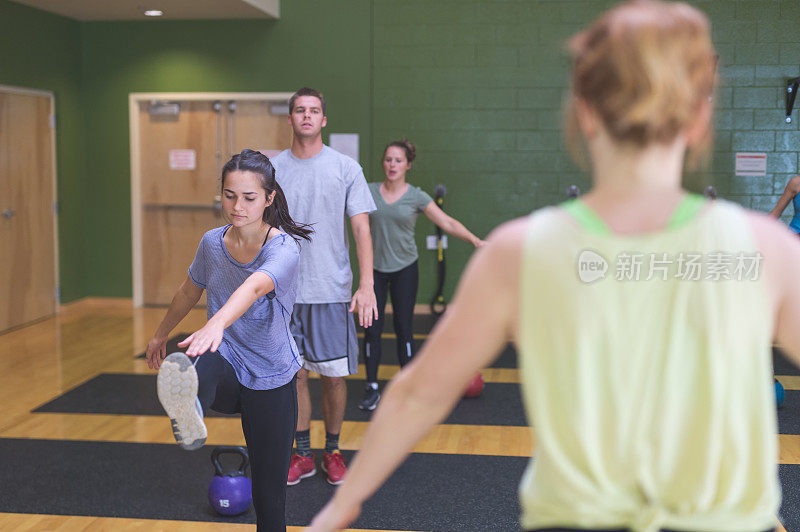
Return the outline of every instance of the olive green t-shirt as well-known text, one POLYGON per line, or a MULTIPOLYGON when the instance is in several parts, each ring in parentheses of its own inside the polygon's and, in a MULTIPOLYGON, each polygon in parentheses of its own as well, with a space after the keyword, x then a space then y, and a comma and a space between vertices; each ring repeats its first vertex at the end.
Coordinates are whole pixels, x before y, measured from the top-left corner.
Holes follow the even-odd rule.
POLYGON ((373 245, 373 266, 375 270, 386 273, 396 272, 410 265, 418 259, 418 252, 414 237, 415 225, 418 215, 433 201, 431 197, 419 188, 409 184, 406 192, 397 200, 388 205, 380 193, 381 183, 369 183, 369 188, 378 209, 370 213, 370 227, 373 245))

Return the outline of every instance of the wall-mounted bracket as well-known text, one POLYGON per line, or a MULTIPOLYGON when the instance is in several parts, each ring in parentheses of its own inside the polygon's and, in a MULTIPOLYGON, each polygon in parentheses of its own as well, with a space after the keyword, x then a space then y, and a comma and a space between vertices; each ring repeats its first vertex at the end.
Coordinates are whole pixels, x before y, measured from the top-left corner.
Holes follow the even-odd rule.
POLYGON ((786 112, 785 121, 788 125, 792 123, 792 119, 791 115, 793 110, 798 89, 800 86, 800 77, 793 78, 786 78, 785 92, 786 112))

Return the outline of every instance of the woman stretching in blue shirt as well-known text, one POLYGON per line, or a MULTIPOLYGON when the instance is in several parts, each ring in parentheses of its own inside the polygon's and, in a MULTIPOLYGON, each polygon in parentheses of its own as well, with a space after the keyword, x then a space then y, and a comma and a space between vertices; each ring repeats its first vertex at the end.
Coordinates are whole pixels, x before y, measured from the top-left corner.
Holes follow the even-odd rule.
POLYGON ((175 437, 180 446, 189 450, 199 448, 208 437, 202 414, 210 408, 222 413, 241 413, 242 428, 249 453, 253 484, 253 498, 259 532, 285 530, 285 489, 297 418, 296 373, 302 366, 302 360, 289 329, 290 318, 295 300, 299 247, 295 239, 309 239, 310 228, 292 221, 283 192, 275 180, 275 171, 267 157, 253 150, 245 150, 232 158, 222 169, 222 207, 231 224, 205 232, 185 280, 174 297, 168 311, 146 348, 149 367, 158 369, 158 396, 172 423, 175 437), (186 354, 174 353, 165 358, 167 338, 173 329, 199 300, 203 291, 207 291, 207 324, 178 345, 186 348, 186 354), (194 363, 187 357, 198 357, 194 363))

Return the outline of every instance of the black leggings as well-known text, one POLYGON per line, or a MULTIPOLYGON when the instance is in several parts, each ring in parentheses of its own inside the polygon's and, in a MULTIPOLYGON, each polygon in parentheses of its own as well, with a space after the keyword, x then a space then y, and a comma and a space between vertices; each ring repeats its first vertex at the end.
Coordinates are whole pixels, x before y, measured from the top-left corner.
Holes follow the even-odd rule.
POLYGON ((297 419, 296 375, 288 384, 269 390, 251 390, 240 384, 232 367, 219 353, 207 353, 199 357, 196 364, 199 380, 198 396, 205 412, 210 408, 221 413, 229 414, 240 413, 243 431, 249 455, 252 480, 253 502, 256 514, 258 532, 285 532, 286 527, 285 516, 286 485, 297 419))
POLYGON ((418 286, 418 264, 416 260, 410 265, 396 272, 385 273, 374 270, 374 289, 377 301, 378 311, 378 319, 365 331, 367 382, 377 382, 377 374, 381 359, 381 334, 383 327, 387 297, 387 292, 391 294, 394 328, 397 339, 397 353, 399 365, 403 366, 410 361, 415 352, 412 324, 418 286))

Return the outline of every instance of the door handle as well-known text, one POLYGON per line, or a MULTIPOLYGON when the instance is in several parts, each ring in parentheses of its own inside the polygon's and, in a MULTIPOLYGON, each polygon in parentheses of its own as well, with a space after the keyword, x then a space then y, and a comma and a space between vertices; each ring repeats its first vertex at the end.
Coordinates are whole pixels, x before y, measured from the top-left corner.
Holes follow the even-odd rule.
POLYGON ((2 211, 2 217, 6 219, 10 219, 14 217, 16 213, 13 209, 8 208, 2 211))

